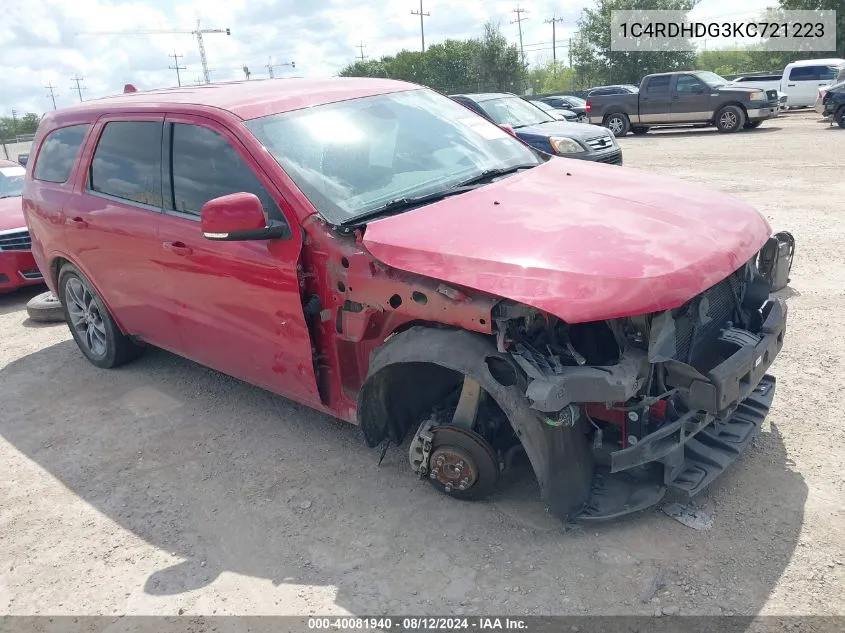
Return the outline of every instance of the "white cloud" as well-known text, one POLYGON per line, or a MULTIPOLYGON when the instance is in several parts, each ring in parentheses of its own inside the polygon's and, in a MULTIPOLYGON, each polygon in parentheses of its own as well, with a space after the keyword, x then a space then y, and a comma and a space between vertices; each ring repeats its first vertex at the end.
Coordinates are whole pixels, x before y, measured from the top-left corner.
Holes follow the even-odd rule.
MULTIPOLYGON (((12 110, 41 112, 52 107, 45 85, 56 85, 58 107, 79 101, 71 77, 77 74, 84 79, 84 99, 119 93, 126 82, 135 83, 140 89, 176 85, 172 53, 181 55, 183 81, 193 83, 202 74, 196 40, 189 34, 136 36, 124 35, 94 35, 92 31, 122 31, 144 29, 193 29, 198 18, 205 28, 231 28, 231 36, 210 34, 204 38, 213 80, 242 79, 242 65, 247 64, 255 77, 266 76, 268 56, 276 63, 296 61, 296 70, 277 68, 276 76, 291 74, 310 76, 331 76, 358 55, 358 43, 364 41, 366 55, 374 58, 403 49, 419 50, 419 18, 410 12, 419 9, 419 0, 312 0, 307 3, 295 0, 190 0, 174 3, 167 0, 20 0, 7 5, 0 29, 0 114, 7 115, 12 110)), ((478 37, 486 20, 497 20, 510 41, 518 43, 518 31, 513 10, 518 3, 510 0, 424 0, 427 45, 449 38, 478 37)), ((541 62, 551 58, 551 25, 543 22, 554 14, 565 20, 557 26, 558 56, 566 56, 566 40, 573 34, 581 8, 594 4, 589 0, 523 0, 523 41, 528 61, 541 62)), ((698 11, 706 15, 726 16, 737 13, 735 0, 703 0, 698 11)), ((765 0, 744 0, 743 12, 753 11, 772 3, 765 0)))

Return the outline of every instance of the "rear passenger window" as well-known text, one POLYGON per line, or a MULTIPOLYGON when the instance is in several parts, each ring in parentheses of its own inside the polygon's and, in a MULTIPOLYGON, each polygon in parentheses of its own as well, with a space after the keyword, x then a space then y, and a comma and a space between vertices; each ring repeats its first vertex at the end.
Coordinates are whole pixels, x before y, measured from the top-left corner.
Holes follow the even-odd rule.
POLYGON ((200 126, 172 123, 170 197, 167 207, 182 213, 199 216, 202 206, 209 200, 232 193, 245 192, 255 194, 262 203, 266 217, 282 221, 283 217, 278 207, 251 168, 240 156, 228 141, 214 131, 200 126))
POLYGON ((645 90, 650 93, 657 92, 668 92, 671 79, 671 76, 667 75, 663 75, 661 76, 653 77, 649 79, 645 90))
POLYGON ((57 129, 47 135, 41 147, 33 173, 33 177, 38 180, 59 183, 67 181, 82 144, 90 125, 84 124, 57 129))
POLYGON ((158 207, 162 207, 161 178, 161 147, 162 121, 121 121, 107 123, 104 128, 89 171, 88 186, 90 190, 130 201, 158 207))

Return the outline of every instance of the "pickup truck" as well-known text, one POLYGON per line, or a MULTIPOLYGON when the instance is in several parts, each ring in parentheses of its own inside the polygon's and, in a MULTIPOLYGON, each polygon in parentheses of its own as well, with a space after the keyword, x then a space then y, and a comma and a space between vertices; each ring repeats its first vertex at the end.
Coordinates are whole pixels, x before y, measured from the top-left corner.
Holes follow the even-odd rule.
POLYGON ((720 132, 734 132, 740 129, 757 128, 764 120, 778 116, 777 95, 758 89, 729 86, 726 80, 715 73, 702 71, 689 71, 646 75, 642 80, 638 94, 622 94, 590 97, 587 102, 589 123, 604 125, 618 137, 624 136, 630 131, 636 134, 645 134, 650 127, 696 124, 715 125, 720 132))

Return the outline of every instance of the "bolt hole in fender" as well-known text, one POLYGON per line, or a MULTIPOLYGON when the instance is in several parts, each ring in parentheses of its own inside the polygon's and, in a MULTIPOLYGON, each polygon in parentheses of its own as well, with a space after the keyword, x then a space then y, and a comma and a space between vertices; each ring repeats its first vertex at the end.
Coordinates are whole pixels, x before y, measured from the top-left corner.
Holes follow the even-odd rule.
POLYGON ((543 414, 530 408, 521 371, 513 365, 509 356, 499 353, 490 338, 462 330, 414 326, 393 336, 373 354, 368 375, 358 395, 359 422, 368 445, 374 448, 387 438, 397 445, 413 433, 409 453, 412 468, 438 488, 459 499, 481 499, 495 490, 500 467, 519 445, 524 451, 539 483, 541 498, 559 518, 571 518, 581 511, 590 498, 593 469, 592 455, 584 435, 574 427, 555 428, 545 423, 543 414), (443 457, 441 465, 431 460, 443 457))

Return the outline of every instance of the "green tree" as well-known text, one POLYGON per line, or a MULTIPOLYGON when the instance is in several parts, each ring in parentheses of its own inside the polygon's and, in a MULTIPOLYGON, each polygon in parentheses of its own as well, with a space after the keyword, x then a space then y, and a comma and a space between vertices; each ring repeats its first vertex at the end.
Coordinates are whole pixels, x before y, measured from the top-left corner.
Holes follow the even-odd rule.
POLYGON ((526 68, 521 62, 519 52, 516 46, 508 43, 497 23, 489 22, 484 25, 484 31, 480 43, 480 47, 474 59, 474 74, 477 81, 477 91, 522 92, 526 74, 526 68))
MULTIPOLYGON (((836 50, 831 52, 832 55, 837 55, 840 57, 845 57, 845 2, 842 0, 779 0, 780 8, 786 10, 836 10, 836 50)), ((817 52, 814 56, 818 57, 820 56, 817 52)))
POLYGON ((391 58, 383 58, 379 60, 372 60, 358 61, 344 68, 339 72, 339 76, 344 77, 366 77, 385 78, 389 77, 386 60, 391 58))
POLYGON ((472 77, 475 59, 479 54, 481 43, 477 40, 456 40, 450 39, 442 43, 429 46, 425 53, 426 80, 425 84, 445 94, 451 94, 473 90, 472 77))
POLYGON ((0 140, 5 140, 14 139, 16 135, 21 135, 34 134, 41 119, 40 115, 33 113, 27 113, 21 117, 12 118, 11 116, 5 117, 0 117, 0 140))
POLYGON ((611 50, 611 12, 615 10, 661 10, 690 11, 699 0, 595 0, 595 7, 584 9, 579 23, 581 40, 573 49, 574 65, 582 76, 590 77, 593 83, 638 83, 643 76, 650 73, 689 69, 694 67, 695 53, 683 51, 625 52, 611 50))

